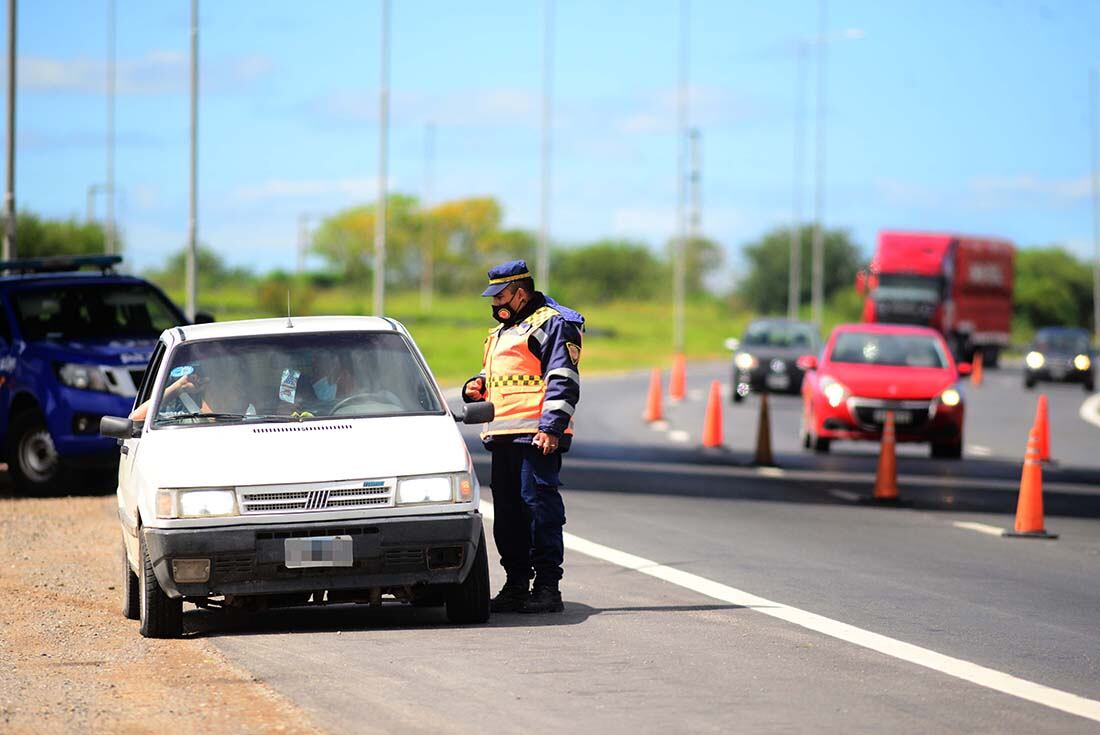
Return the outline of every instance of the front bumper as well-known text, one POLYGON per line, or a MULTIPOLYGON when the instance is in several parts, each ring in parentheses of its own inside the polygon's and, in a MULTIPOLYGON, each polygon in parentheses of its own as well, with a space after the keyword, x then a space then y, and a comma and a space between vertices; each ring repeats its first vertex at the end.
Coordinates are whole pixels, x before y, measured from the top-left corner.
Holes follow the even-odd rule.
POLYGON ((60 386, 56 398, 46 402, 46 415, 48 428, 58 454, 67 460, 108 463, 117 461, 119 450, 115 439, 101 436, 98 431, 100 418, 104 416, 127 417, 133 408, 134 398, 104 392, 80 390, 60 386), (78 423, 84 427, 83 433, 78 432, 78 423))
POLYGON ((833 408, 822 396, 816 400, 815 413, 817 419, 816 434, 823 438, 834 439, 880 441, 883 433, 883 424, 876 414, 881 411, 892 409, 895 413, 895 438, 898 443, 951 443, 961 441, 965 412, 963 403, 953 407, 948 407, 928 401, 894 401, 852 398, 833 408), (900 414, 906 414, 905 420, 900 419, 900 414))
POLYGON ((768 364, 762 364, 750 370, 743 370, 735 366, 733 370, 735 389, 739 386, 745 386, 753 392, 790 393, 800 393, 804 374, 804 370, 789 365, 782 371, 776 371, 768 364))
POLYGON ((204 597, 222 595, 254 595, 332 590, 357 590, 430 584, 451 584, 463 582, 472 568, 482 528, 481 514, 469 513, 367 520, 239 526, 195 529, 143 529, 146 544, 159 585, 171 597, 204 597), (353 566, 289 568, 285 565, 284 539, 349 534, 353 540, 353 566), (210 579, 201 583, 178 583, 172 578, 172 559, 210 559, 210 579))
POLYGON ((1036 382, 1052 382, 1085 383, 1090 382, 1093 377, 1093 370, 1092 366, 1087 370, 1079 370, 1070 363, 1066 365, 1053 365, 1049 362, 1039 369, 1025 368, 1026 376, 1029 381, 1036 382))

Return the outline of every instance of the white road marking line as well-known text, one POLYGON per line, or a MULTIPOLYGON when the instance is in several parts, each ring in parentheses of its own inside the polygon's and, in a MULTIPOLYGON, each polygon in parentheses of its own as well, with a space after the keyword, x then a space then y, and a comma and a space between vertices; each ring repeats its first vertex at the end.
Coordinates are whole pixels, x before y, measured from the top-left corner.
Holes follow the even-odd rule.
POLYGON ((1083 402, 1079 410, 1079 416, 1085 421, 1096 426, 1100 427, 1100 392, 1092 395, 1083 402))
POLYGON ((687 431, 679 430, 672 430, 668 432, 668 437, 672 442, 685 443, 690 440, 690 435, 687 431))
POLYGON ((702 389, 690 389, 687 393, 688 400, 693 401, 703 401, 703 393, 704 393, 702 389))
POLYGON ((657 421, 651 422, 650 427, 652 430, 659 431, 667 431, 669 427, 669 422, 664 420, 659 420, 657 421))
POLYGON ((849 502, 857 502, 862 498, 858 493, 837 489, 828 489, 828 494, 839 499, 849 502))
POLYGON ((757 474, 768 477, 784 477, 786 473, 782 468, 774 467, 761 467, 757 469, 757 474))
POLYGON ((991 448, 980 445, 966 445, 966 451, 974 456, 985 457, 992 456, 993 452, 991 448))
POLYGON ((954 527, 966 530, 970 530, 994 536, 1001 537, 1004 529, 995 526, 974 522, 969 522, 955 521, 951 523, 954 527))
MULTIPOLYGON (((986 667, 866 630, 804 610, 769 600, 679 569, 667 566, 564 532, 564 545, 570 550, 656 578, 726 603, 745 607, 783 621, 981 686, 1028 701, 1095 721, 1100 723, 1100 702, 1020 678, 986 667)), ((483 516, 489 519, 494 517, 492 503, 482 500, 480 505, 483 516)))

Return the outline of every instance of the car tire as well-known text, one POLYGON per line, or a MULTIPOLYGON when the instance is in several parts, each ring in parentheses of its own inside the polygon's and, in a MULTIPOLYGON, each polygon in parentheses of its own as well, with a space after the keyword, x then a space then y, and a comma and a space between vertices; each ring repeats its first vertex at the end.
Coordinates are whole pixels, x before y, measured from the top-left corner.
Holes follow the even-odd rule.
POLYGON ((445 605, 448 620, 453 623, 460 624, 485 623, 490 617, 490 585, 487 552, 484 531, 480 535, 473 565, 465 581, 452 587, 447 593, 445 605))
POLYGON ((831 439, 815 436, 813 436, 813 449, 815 453, 822 454, 829 453, 831 446, 831 439))
POLYGON ((57 495, 65 489, 68 473, 54 446, 43 416, 36 409, 21 411, 10 422, 7 437, 6 453, 11 478, 18 492, 23 495, 34 496, 57 495))
POLYGON ((125 542, 123 541, 120 546, 121 551, 120 558, 121 583, 122 597, 121 611, 124 618, 131 620, 140 620, 139 602, 140 598, 139 586, 140 582, 138 575, 131 569, 127 555, 125 542))
POLYGON ((931 444, 930 453, 932 458, 947 459, 957 460, 962 458, 963 445, 961 441, 957 442, 944 444, 935 442, 931 444))
POLYGON ((1083 388, 1086 393, 1093 393, 1095 390, 1095 386, 1094 381, 1090 380, 1083 384, 1083 388))
POLYGON ((139 529, 139 549, 142 561, 139 585, 139 615, 141 636, 149 638, 176 638, 182 636, 182 599, 168 597, 157 581, 142 533, 139 529))
POLYGON ((1035 380, 1029 377, 1025 377, 1024 383, 1024 387, 1026 390, 1030 390, 1034 389, 1036 382, 1035 380))

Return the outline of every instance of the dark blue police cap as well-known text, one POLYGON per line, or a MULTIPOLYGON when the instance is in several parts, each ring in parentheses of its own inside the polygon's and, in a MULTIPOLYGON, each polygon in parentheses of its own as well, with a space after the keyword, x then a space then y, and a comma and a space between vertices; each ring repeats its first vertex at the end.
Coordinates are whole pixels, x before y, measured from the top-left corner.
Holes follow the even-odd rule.
POLYGON ((531 278, 526 262, 522 260, 514 260, 497 265, 488 271, 489 285, 481 295, 485 297, 495 296, 506 288, 510 283, 527 278, 531 278))

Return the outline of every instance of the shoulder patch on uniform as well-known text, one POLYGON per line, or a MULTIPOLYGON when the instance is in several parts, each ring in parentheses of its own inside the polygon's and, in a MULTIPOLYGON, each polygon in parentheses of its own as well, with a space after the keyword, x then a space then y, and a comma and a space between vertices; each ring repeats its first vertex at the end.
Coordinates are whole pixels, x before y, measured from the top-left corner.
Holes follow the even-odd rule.
POLYGON ((573 364, 577 365, 579 362, 581 351, 580 346, 571 342, 566 342, 566 349, 573 364))

